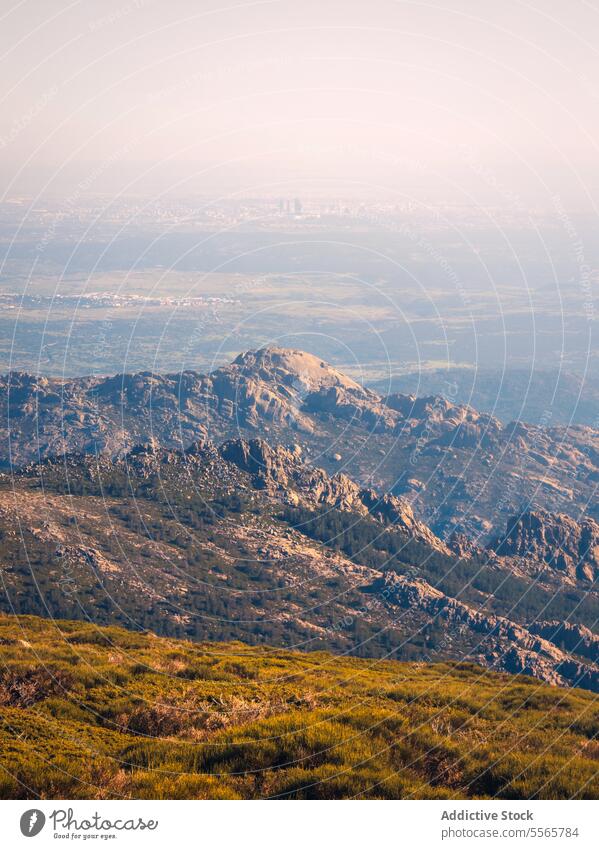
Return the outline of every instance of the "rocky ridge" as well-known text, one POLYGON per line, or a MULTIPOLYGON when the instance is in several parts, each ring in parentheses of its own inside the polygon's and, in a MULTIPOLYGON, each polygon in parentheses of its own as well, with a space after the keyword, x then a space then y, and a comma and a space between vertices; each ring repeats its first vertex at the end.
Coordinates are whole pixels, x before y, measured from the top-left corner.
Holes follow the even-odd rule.
POLYGON ((362 515, 370 515, 386 524, 391 524, 411 537, 427 544, 439 551, 449 554, 449 549, 425 524, 416 520, 412 509, 406 500, 386 493, 381 494, 370 488, 361 487, 345 474, 339 473, 331 476, 323 469, 309 465, 301 460, 302 450, 297 444, 290 449, 279 446, 274 448, 261 439, 246 440, 238 439, 223 443, 218 449, 221 456, 252 475, 254 486, 272 491, 277 490, 286 502, 295 505, 301 503, 315 507, 325 506, 362 515))
MULTIPOLYGON (((527 628, 503 617, 489 614, 449 597, 422 580, 414 580, 392 573, 387 573, 376 588, 390 604, 395 604, 408 609, 417 609, 445 622, 448 628, 467 629, 482 636, 472 659, 480 663, 512 673, 525 673, 557 686, 579 686, 599 692, 599 669, 593 664, 586 664, 574 659, 565 651, 557 647, 556 642, 562 638, 563 631, 549 623, 537 623, 527 628)), ((588 655, 591 644, 595 660, 598 638, 588 632, 584 645, 581 637, 570 632, 570 650, 581 654, 581 648, 586 650, 588 655)))
POLYGON ((416 516, 446 540, 454 531, 476 539, 491 539, 526 502, 536 508, 575 517, 583 510, 599 519, 594 492, 599 479, 599 432, 588 427, 554 428, 516 422, 506 425, 467 406, 452 404, 441 396, 377 395, 312 354, 288 349, 271 347, 240 354, 233 362, 205 375, 190 371, 165 376, 149 372, 62 380, 14 372, 0 379, 0 462, 19 466, 52 455, 79 452, 121 457, 136 445, 153 439, 162 447, 183 449, 208 437, 218 443, 226 439, 264 437, 273 442, 300 445, 304 454, 331 473, 343 472, 365 488, 372 488, 408 499, 416 516))

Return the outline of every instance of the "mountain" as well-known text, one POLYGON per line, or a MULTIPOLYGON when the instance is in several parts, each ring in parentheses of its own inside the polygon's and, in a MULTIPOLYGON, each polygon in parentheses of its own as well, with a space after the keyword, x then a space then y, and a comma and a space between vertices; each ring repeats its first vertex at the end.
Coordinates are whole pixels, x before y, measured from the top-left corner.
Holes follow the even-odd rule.
MULTIPOLYGON (((333 475, 307 461, 299 444, 273 447, 261 439, 232 439, 217 445, 205 438, 182 451, 162 448, 153 441, 117 458, 80 454, 55 457, 0 476, 0 565, 5 592, 0 602, 4 612, 88 620, 103 625, 116 624, 178 638, 228 640, 419 661, 468 659, 490 669, 529 674, 554 685, 580 686, 599 692, 596 588, 585 569, 573 568, 565 583, 563 570, 546 563, 544 549, 523 543, 503 556, 500 543, 460 550, 454 538, 449 546, 416 517, 408 502, 390 493, 362 486, 342 472, 333 475), (554 622, 568 623, 567 639, 554 622)), ((576 537, 570 520, 570 540, 576 537)))
POLYGON ((0 744, 3 768, 0 778, 0 797, 23 799, 240 799, 275 798, 308 799, 372 798, 377 799, 531 799, 598 798, 599 792, 597 765, 599 714, 595 696, 585 691, 550 688, 528 678, 487 672, 468 663, 405 664, 225 643, 193 643, 76 622, 0 615, 3 668, 0 674, 0 744))
POLYGON ((332 474, 342 471, 362 485, 408 499, 417 517, 445 540, 460 532, 479 542, 487 542, 501 533, 508 519, 526 508, 577 517, 586 511, 591 518, 599 519, 595 490, 599 477, 599 430, 584 426, 550 427, 513 422, 505 425, 492 416, 436 396, 420 398, 396 393, 384 397, 352 380, 318 358, 304 352, 272 347, 238 355, 234 362, 205 375, 190 371, 168 375, 143 373, 59 380, 14 372, 0 380, 0 456, 5 468, 75 451, 119 458, 138 444, 150 441, 165 448, 183 449, 208 437, 215 442, 240 437, 265 437, 270 443, 297 444, 311 461, 332 474))
POLYGON ((510 366, 503 368, 490 368, 476 364, 477 368, 467 367, 452 367, 440 369, 428 369, 396 375, 390 379, 373 382, 372 387, 386 393, 390 391, 406 394, 427 395, 444 395, 457 404, 468 404, 483 412, 491 413, 506 424, 515 420, 530 422, 549 422, 554 425, 585 425, 596 428, 599 399, 599 380, 590 369, 584 373, 569 372, 563 368, 526 368, 510 366))
POLYGON ((513 517, 508 523, 505 533, 490 545, 499 554, 545 563, 567 576, 595 582, 599 579, 599 526, 594 520, 585 517, 578 523, 565 514, 556 515, 541 511, 527 511, 520 515, 513 517))

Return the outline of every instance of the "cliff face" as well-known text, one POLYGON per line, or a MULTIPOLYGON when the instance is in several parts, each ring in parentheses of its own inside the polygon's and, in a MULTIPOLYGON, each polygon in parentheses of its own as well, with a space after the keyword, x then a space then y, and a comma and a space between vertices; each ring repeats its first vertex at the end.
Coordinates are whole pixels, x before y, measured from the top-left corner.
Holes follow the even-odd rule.
POLYGON ((586 658, 596 664, 599 660, 599 637, 588 628, 582 625, 554 620, 555 621, 539 621, 528 626, 531 633, 537 634, 561 647, 565 650, 586 658))
POLYGON ((552 568, 578 580, 595 581, 599 576, 599 525, 591 518, 584 518, 579 522, 564 514, 552 514, 545 511, 529 511, 509 519, 505 534, 494 541, 492 547, 498 555, 503 556, 523 558, 546 563, 552 568))
POLYGON ((268 490, 278 490, 286 502, 296 505, 301 503, 313 507, 330 507, 363 515, 369 514, 386 525, 392 525, 413 538, 426 543, 437 550, 449 554, 449 548, 423 523, 416 520, 412 508, 405 500, 392 495, 361 487, 345 474, 339 473, 331 476, 323 469, 311 466, 302 461, 302 449, 297 444, 290 449, 279 446, 274 449, 262 439, 245 440, 239 439, 226 442, 219 449, 222 457, 252 475, 254 486, 268 490))

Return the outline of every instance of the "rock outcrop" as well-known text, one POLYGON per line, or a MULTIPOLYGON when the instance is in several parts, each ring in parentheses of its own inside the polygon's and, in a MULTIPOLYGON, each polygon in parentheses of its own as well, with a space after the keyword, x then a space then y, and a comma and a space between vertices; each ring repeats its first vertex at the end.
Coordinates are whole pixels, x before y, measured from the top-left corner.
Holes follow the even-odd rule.
POLYGON ((301 503, 314 507, 330 507, 363 515, 369 514, 386 525, 392 525, 414 539, 424 542, 437 550, 449 554, 449 549, 426 525, 416 519, 410 506, 405 500, 386 493, 381 494, 372 489, 362 488, 342 472, 331 476, 323 469, 310 466, 302 460, 301 448, 297 445, 290 448, 272 447, 262 439, 245 440, 237 439, 223 443, 219 450, 222 457, 252 475, 253 483, 257 488, 274 489, 283 492, 288 503, 297 504, 301 503))
POLYGON ((360 642, 365 627, 382 652, 408 641, 412 655, 427 660, 427 646, 419 639, 431 622, 441 643, 437 659, 471 660, 490 668, 531 675, 552 684, 580 686, 599 691, 597 661, 599 638, 593 632, 593 590, 587 585, 569 585, 567 594, 545 587, 523 568, 514 576, 516 557, 501 557, 455 537, 448 549, 400 497, 362 486, 344 473, 331 474, 305 460, 300 445, 276 446, 259 439, 231 438, 218 446, 205 437, 184 450, 164 448, 152 438, 118 458, 80 454, 48 459, 17 474, 0 474, 0 531, 4 548, 3 578, 26 614, 36 598, 31 581, 32 565, 44 586, 59 584, 57 616, 71 608, 71 585, 83 594, 91 614, 106 622, 125 611, 151 616, 152 627, 184 628, 187 635, 210 637, 214 613, 227 619, 236 638, 251 639, 255 622, 277 622, 273 639, 283 639, 290 632, 310 641, 314 635, 349 650, 360 642), (567 621, 526 622, 532 608, 542 612, 549 606, 567 621), (340 528, 339 544, 328 539, 329 527, 340 528), (118 598, 118 609, 103 599, 104 590, 118 598), (533 604, 517 604, 530 593, 533 604))
POLYGON ((594 663, 599 663, 599 637, 588 628, 579 624, 554 620, 537 622, 527 625, 528 630, 561 647, 568 651, 588 659, 594 663))
POLYGON ((545 563, 554 569, 578 580, 595 581, 599 576, 599 525, 590 518, 584 518, 579 522, 564 514, 553 514, 539 510, 525 512, 518 516, 513 517, 508 521, 505 534, 493 541, 490 546, 500 556, 524 558, 545 563))
MULTIPOLYGON (((480 635, 480 640, 472 659, 483 660, 484 664, 513 674, 521 673, 533 676, 553 685, 585 687, 599 693, 599 668, 590 664, 584 664, 556 646, 553 642, 527 628, 508 619, 478 610, 458 600, 449 597, 422 580, 413 580, 392 572, 387 572, 374 588, 387 602, 412 610, 417 609, 430 615, 431 619, 443 621, 445 627, 462 628, 480 635)), ((549 629, 542 629, 544 633, 549 633, 549 629)))

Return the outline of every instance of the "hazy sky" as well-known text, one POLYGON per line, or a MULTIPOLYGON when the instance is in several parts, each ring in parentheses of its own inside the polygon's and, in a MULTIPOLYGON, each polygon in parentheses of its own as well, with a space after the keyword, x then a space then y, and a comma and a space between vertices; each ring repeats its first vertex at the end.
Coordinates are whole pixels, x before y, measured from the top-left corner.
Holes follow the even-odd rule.
POLYGON ((569 204, 587 206, 599 197, 599 6, 579 0, 538 0, 534 3, 481 0, 425 3, 384 0, 265 0, 238 3, 213 0, 114 0, 71 2, 62 0, 7 0, 0 6, 0 153, 5 197, 25 191, 144 194, 169 190, 175 194, 219 190, 253 194, 277 194, 283 186, 338 194, 399 192, 407 197, 430 195, 462 202, 485 197, 503 204, 545 202, 557 193, 569 204))

